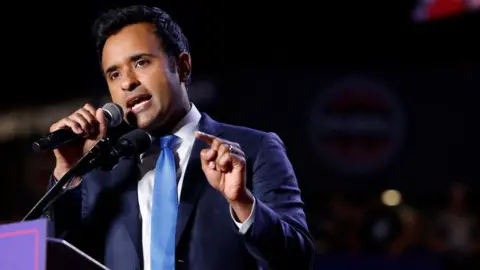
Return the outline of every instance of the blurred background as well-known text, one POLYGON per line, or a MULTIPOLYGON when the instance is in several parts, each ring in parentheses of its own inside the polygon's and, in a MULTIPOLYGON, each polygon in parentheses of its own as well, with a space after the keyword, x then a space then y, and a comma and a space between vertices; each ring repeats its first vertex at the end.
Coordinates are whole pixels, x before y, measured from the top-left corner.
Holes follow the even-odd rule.
POLYGON ((68 115, 87 102, 100 106, 109 100, 108 91, 99 70, 90 31, 94 18, 107 8, 139 3, 156 5, 166 10, 181 25, 191 45, 193 76, 189 92, 195 105, 217 120, 278 133, 285 143, 303 192, 310 229, 316 240, 319 269, 480 269, 480 189, 478 157, 480 131, 476 127, 478 112, 477 94, 480 89, 479 35, 480 19, 480 0, 298 1, 125 1, 88 0, 69 2, 12 2, 13 9, 6 8, 2 39, 4 64, 2 97, 0 101, 0 223, 19 221, 43 194, 54 163, 53 154, 35 154, 31 149, 32 141, 46 133, 53 122, 68 115))

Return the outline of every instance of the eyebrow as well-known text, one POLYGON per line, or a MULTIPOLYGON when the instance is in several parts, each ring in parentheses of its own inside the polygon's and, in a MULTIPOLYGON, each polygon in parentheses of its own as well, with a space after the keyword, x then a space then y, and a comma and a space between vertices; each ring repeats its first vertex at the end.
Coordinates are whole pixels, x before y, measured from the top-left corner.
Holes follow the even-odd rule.
MULTIPOLYGON (((153 55, 149 53, 137 53, 139 54, 135 54, 129 57, 129 61, 131 62, 136 61, 141 58, 144 57, 152 57, 153 55)), ((118 66, 116 65, 112 65, 105 70, 105 74, 112 72, 118 68, 118 66)))

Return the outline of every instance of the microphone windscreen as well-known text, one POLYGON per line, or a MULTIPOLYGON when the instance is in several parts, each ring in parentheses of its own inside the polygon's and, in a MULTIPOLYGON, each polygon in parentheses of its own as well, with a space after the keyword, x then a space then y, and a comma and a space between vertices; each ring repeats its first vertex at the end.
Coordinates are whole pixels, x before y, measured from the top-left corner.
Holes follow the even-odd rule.
POLYGON ((114 127, 118 126, 122 123, 123 119, 123 111, 121 107, 117 104, 113 103, 106 103, 102 108, 104 112, 105 118, 107 119, 107 123, 108 127, 114 127))
POLYGON ((131 148, 130 151, 133 151, 129 154, 140 154, 146 151, 150 146, 152 142, 150 135, 144 130, 142 129, 136 129, 134 130, 129 132, 123 135, 118 139, 117 143, 119 144, 123 144, 126 142, 125 141, 129 143, 131 148))

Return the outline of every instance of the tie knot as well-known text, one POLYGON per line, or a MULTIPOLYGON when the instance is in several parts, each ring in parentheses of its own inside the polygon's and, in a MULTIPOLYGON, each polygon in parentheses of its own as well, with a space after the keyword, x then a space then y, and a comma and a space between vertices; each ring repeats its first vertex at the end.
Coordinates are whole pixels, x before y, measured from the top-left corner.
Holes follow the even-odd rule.
POLYGON ((168 136, 161 137, 160 140, 160 147, 161 149, 168 148, 173 149, 179 142, 179 137, 178 137, 175 135, 166 135, 168 136))

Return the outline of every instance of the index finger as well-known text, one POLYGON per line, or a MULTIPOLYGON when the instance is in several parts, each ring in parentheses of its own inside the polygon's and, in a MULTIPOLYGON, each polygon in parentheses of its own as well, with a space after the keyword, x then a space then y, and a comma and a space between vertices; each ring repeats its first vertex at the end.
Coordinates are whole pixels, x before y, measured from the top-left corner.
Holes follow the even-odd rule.
POLYGON ((87 110, 94 116, 95 116, 96 112, 96 108, 94 108, 91 104, 87 103, 82 107, 87 110))
POLYGON ((209 145, 211 145, 216 138, 215 136, 199 131, 196 131, 195 133, 195 137, 203 141, 209 145))

